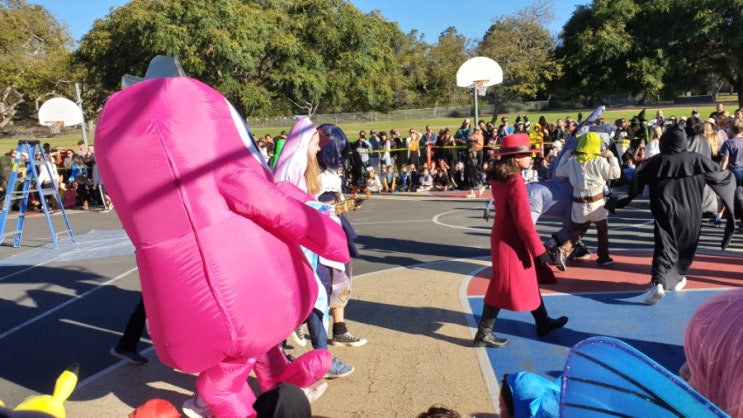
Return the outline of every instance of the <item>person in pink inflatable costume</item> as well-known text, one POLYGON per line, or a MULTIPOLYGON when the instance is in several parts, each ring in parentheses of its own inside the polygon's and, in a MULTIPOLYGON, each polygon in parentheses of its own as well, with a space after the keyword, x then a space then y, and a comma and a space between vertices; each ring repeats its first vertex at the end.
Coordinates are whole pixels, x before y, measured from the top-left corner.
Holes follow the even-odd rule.
POLYGON ((305 388, 323 377, 329 368, 331 357, 327 350, 314 350, 288 364, 278 346, 310 313, 318 293, 312 269, 301 250, 301 245, 332 261, 347 262, 349 258, 345 235, 340 225, 305 203, 314 199, 288 182, 276 183, 241 117, 219 92, 192 78, 150 78, 112 95, 103 108, 96 131, 97 163, 123 226, 135 246, 144 301, 149 322, 148 328, 160 360, 166 365, 198 375, 195 388, 216 417, 253 417, 255 396, 246 381, 254 369, 263 388, 285 381, 305 388))

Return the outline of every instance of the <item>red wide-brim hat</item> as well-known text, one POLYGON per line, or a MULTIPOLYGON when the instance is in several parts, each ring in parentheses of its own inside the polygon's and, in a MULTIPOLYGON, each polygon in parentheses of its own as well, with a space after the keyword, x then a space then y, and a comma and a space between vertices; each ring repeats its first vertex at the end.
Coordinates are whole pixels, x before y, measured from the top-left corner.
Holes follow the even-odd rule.
POLYGON ((517 133, 503 137, 500 148, 496 155, 503 156, 508 155, 528 153, 533 151, 533 148, 531 144, 530 138, 527 134, 521 133, 517 133))

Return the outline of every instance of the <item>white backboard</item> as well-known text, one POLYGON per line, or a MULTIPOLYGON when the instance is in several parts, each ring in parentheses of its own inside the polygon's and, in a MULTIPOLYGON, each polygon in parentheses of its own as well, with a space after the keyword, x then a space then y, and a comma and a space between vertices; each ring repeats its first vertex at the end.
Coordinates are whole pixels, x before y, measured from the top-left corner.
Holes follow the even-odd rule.
POLYGON ((82 110, 72 101, 63 97, 58 97, 45 101, 40 108, 38 113, 39 123, 44 126, 50 126, 57 125, 61 122, 63 126, 72 126, 82 124, 84 120, 82 110))
POLYGON ((456 82, 458 87, 473 87, 475 81, 485 80, 484 86, 491 86, 497 84, 502 83, 503 79, 503 72, 499 64, 490 58, 478 56, 469 59, 460 66, 456 75, 456 82))

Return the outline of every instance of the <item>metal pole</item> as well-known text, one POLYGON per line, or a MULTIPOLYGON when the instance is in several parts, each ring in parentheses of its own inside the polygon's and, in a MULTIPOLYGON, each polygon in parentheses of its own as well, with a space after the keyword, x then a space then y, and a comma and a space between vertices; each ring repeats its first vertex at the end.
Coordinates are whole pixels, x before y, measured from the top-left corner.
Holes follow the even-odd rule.
POLYGON ((477 84, 473 85, 474 101, 474 120, 472 126, 473 126, 477 125, 479 117, 478 110, 478 95, 477 84))
POLYGON ((87 149, 88 145, 87 136, 87 131, 84 114, 82 105, 82 101, 80 91, 79 83, 75 83, 76 94, 77 98, 77 104, 83 114, 82 123, 81 125, 82 129, 83 140, 87 149))

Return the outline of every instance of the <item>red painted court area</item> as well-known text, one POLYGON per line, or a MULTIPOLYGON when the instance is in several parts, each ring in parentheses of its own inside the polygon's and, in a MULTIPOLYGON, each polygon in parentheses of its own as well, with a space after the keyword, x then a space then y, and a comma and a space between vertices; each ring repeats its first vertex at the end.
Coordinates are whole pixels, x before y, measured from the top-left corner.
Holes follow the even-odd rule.
MULTIPOLYGON (((615 264, 603 268, 596 264, 595 255, 590 260, 570 261, 566 272, 560 272, 553 266, 558 283, 553 285, 539 285, 544 294, 557 293, 581 293, 596 292, 641 291, 646 290, 649 286, 652 257, 652 251, 615 251, 611 254, 615 264)), ((687 289, 709 289, 725 287, 736 287, 743 284, 743 259, 739 256, 734 256, 711 254, 697 254, 687 276, 687 289)), ((467 290, 467 296, 484 295, 491 275, 491 269, 489 268, 480 272, 470 280, 467 290)))

